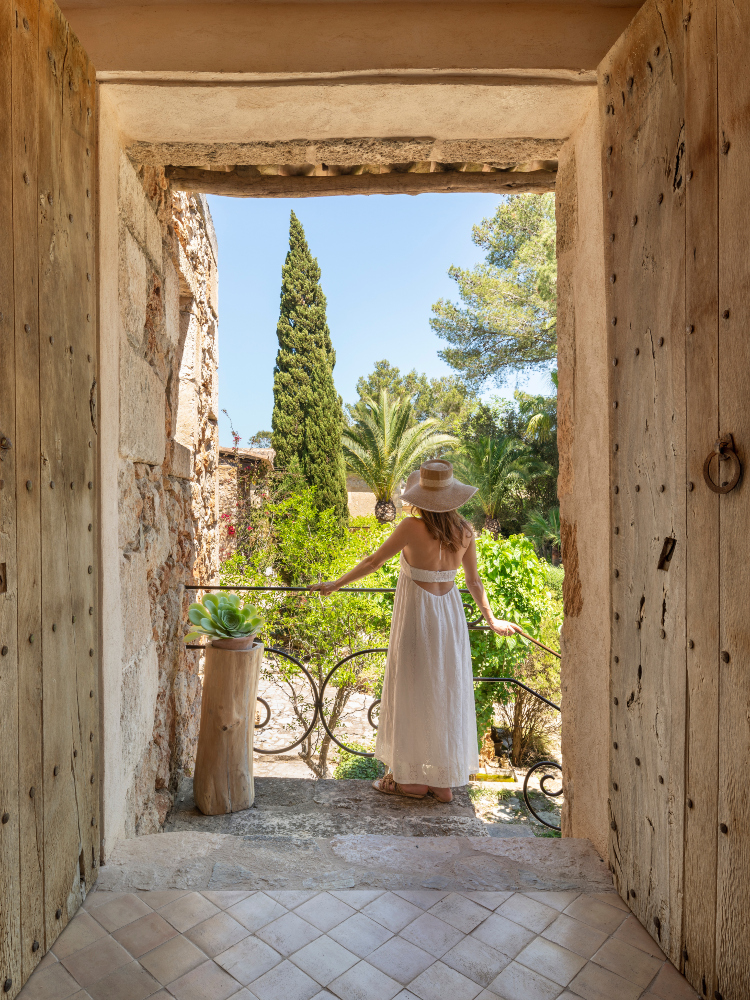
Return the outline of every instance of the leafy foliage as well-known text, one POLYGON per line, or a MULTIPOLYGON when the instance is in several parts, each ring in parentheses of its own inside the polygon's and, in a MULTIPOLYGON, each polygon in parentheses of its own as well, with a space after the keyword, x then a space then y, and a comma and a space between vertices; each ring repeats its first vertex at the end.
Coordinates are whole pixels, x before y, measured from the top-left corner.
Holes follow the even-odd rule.
POLYGON ((481 437, 476 441, 468 441, 453 458, 454 469, 459 478, 477 487, 477 492, 465 508, 473 515, 481 513, 483 517, 477 527, 482 527, 484 519, 498 520, 501 531, 522 506, 527 496, 526 485, 532 475, 546 471, 544 464, 534 457, 524 443, 516 438, 507 436, 498 438, 481 437))
POLYGON ((546 554, 545 549, 550 548, 553 556, 559 557, 561 546, 560 514, 559 507, 551 508, 546 516, 538 511, 532 511, 524 527, 524 533, 535 542, 538 551, 542 554, 546 554))
POLYGON ((207 594, 201 602, 192 603, 189 608, 188 616, 194 627, 185 638, 184 642, 191 642, 204 635, 222 639, 231 638, 248 638, 256 634, 264 622, 254 606, 249 604, 243 605, 238 594, 207 594))
MULTIPOLYGON (((334 771, 334 778, 341 779, 365 779, 374 780, 384 775, 385 769, 382 763, 373 757, 363 757, 340 750, 338 763, 334 771)), ((372 751, 373 747, 361 744, 349 743, 353 748, 364 751, 372 751)))
POLYGON ((392 399, 387 389, 382 389, 378 401, 365 397, 362 408, 356 410, 356 420, 353 426, 344 430, 343 447, 347 468, 362 478, 372 490, 378 501, 390 501, 400 483, 419 463, 423 456, 434 453, 440 448, 455 444, 456 439, 437 430, 437 420, 429 419, 410 426, 413 409, 408 399, 392 399))
POLYGON ((358 380, 356 388, 360 398, 356 404, 346 406, 350 420, 354 420, 366 409, 365 398, 378 399, 383 388, 394 398, 407 398, 412 406, 409 427, 431 418, 437 421, 437 429, 448 434, 459 435, 464 425, 479 405, 474 392, 457 376, 430 378, 414 369, 403 376, 399 369, 385 360, 377 361, 371 374, 358 380))
POLYGON ((301 223, 292 211, 290 219, 290 245, 282 271, 281 305, 277 331, 279 346, 274 373, 274 406, 272 420, 272 440, 278 468, 289 469, 296 458, 305 477, 316 490, 316 502, 320 510, 332 508, 342 523, 348 518, 346 480, 340 442, 343 425, 342 403, 333 383, 335 356, 326 317, 326 300, 320 285, 320 267, 310 252, 301 223))
POLYGON ((554 195, 512 195, 502 200, 493 218, 485 220, 473 229, 473 242, 487 252, 485 262, 469 270, 453 266, 448 273, 457 283, 461 305, 441 298, 434 306, 430 323, 434 331, 451 345, 440 356, 476 390, 488 382, 503 384, 509 372, 525 372, 530 369, 546 367, 556 356, 556 265, 554 195))

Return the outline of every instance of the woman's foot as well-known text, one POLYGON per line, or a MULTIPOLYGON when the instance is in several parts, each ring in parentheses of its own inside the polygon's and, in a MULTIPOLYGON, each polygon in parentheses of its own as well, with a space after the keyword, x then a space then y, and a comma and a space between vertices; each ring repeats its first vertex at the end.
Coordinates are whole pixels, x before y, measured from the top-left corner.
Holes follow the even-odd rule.
POLYGON ((429 794, 438 801, 443 803, 447 803, 451 802, 453 797, 451 788, 447 788, 429 787, 429 794))
POLYGON ((424 785, 403 785, 396 782, 392 773, 388 773, 384 777, 377 780, 372 783, 372 787, 376 790, 386 794, 399 795, 416 798, 425 798, 428 792, 428 786, 424 785))

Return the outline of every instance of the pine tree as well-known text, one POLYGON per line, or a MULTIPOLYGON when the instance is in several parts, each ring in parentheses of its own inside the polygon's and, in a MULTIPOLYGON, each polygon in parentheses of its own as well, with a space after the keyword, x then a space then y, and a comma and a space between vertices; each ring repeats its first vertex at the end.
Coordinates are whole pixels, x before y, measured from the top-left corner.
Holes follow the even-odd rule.
POLYGON ((343 521, 348 515, 345 469, 341 441, 343 426, 342 400, 336 391, 333 380, 335 357, 326 317, 326 300, 320 285, 320 267, 310 252, 302 225, 294 213, 290 214, 290 245, 282 271, 281 305, 277 331, 279 346, 274 373, 274 407, 272 421, 272 440, 278 468, 288 468, 296 456, 308 482, 316 488, 319 509, 333 508, 343 521))

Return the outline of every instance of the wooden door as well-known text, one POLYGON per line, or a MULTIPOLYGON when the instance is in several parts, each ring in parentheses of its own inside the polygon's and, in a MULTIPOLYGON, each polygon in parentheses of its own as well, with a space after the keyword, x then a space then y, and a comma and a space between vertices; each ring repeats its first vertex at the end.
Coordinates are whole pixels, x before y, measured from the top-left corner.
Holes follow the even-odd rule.
POLYGON ((750 769, 750 627, 747 610, 750 587, 750 353, 750 257, 748 253, 750 158, 750 6, 725 0, 649 0, 600 66, 605 243, 608 262, 608 334, 610 347, 612 622, 611 705, 610 862, 621 896, 702 996, 739 1000, 750 996, 750 807, 743 779, 750 769), (731 434, 746 473, 731 493, 717 494, 704 481, 704 462, 720 435, 731 434))
POLYGON ((72 916, 96 877, 99 843, 96 402, 97 331, 96 258, 96 89, 94 69, 52 0, 3 0, 0 33, 0 190, 0 575, 0 986, 13 998, 72 916))

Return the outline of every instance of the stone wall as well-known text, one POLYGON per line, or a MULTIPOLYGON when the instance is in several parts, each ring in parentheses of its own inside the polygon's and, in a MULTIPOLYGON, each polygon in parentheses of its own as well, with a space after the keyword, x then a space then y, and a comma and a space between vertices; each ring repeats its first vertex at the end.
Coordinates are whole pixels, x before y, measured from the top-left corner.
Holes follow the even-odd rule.
POLYGON ((135 165, 120 151, 118 186, 119 226, 118 232, 120 329, 119 366, 120 407, 118 488, 122 658, 120 701, 121 764, 120 787, 125 796, 124 835, 158 832, 165 819, 179 777, 193 766, 199 718, 200 684, 198 655, 183 648, 187 605, 191 599, 183 585, 214 579, 217 568, 218 364, 217 245, 205 198, 171 191, 160 169, 135 165))
POLYGON ((560 456, 558 487, 561 515, 562 552, 565 569, 564 597, 565 619, 562 634, 562 753, 565 789, 562 832, 567 836, 588 838, 605 858, 608 850, 609 695, 610 624, 609 439, 607 388, 607 343, 599 118, 596 94, 592 95, 586 114, 561 152, 556 193, 558 276, 558 440, 560 456))

